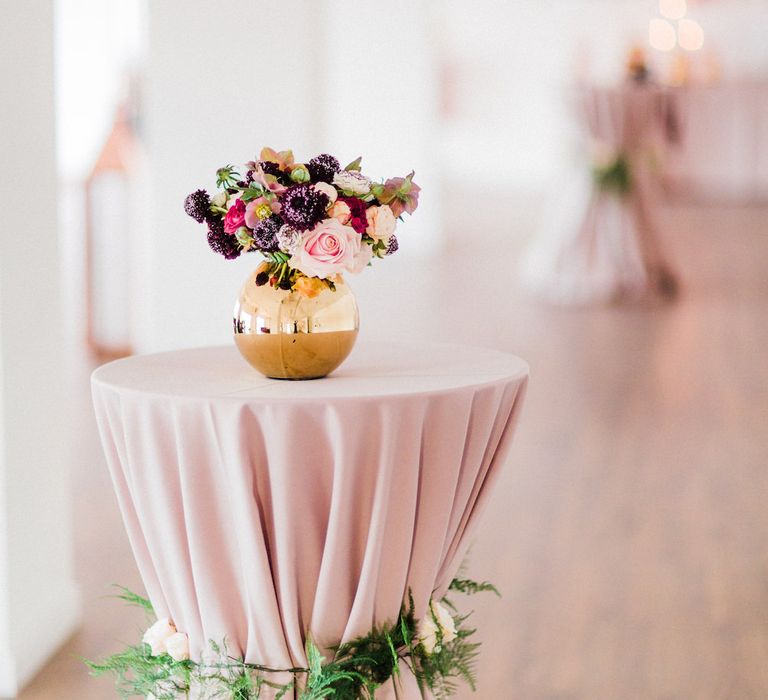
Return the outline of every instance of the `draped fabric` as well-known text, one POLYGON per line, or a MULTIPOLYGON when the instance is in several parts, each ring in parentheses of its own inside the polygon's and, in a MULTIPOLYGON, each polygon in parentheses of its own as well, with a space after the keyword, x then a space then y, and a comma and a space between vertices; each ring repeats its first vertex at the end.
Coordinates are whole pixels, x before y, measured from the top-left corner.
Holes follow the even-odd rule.
MULTIPOLYGON (((189 634, 192 659, 199 658, 209 640, 226 641, 230 652, 251 662, 282 668, 306 665, 304 645, 308 631, 321 649, 368 632, 374 624, 395 620, 409 590, 421 617, 432 594, 442 596, 461 563, 472 532, 508 451, 527 380, 526 364, 510 355, 486 350, 446 345, 360 345, 344 366, 328 379, 300 382, 268 380, 255 373, 231 348, 207 348, 131 358, 105 365, 93 374, 93 393, 99 429, 125 524, 146 589, 158 615, 172 617, 179 630, 189 634)), ((416 697, 412 680, 400 697, 416 697)))
POLYGON ((657 291, 668 293, 674 291, 675 281, 660 248, 658 217, 660 193, 655 170, 661 146, 670 132, 672 115, 667 92, 654 86, 629 84, 615 89, 581 87, 576 93, 576 111, 584 141, 591 145, 592 155, 584 154, 582 160, 558 190, 557 199, 550 208, 552 212, 523 262, 523 283, 532 292, 555 303, 566 304, 596 303, 640 298, 657 291), (625 158, 629 173, 629 191, 624 194, 597 186, 592 176, 593 159, 599 151, 609 158, 625 158))

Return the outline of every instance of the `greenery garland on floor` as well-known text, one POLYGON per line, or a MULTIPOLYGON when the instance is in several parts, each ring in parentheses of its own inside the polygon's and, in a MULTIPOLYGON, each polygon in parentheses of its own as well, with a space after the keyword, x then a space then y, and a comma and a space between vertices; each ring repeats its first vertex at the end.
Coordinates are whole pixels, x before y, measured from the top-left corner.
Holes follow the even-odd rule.
MULTIPOLYGON (((415 618, 413 598, 410 594, 395 623, 376 627, 367 634, 333 649, 333 658, 327 660, 309 637, 306 643, 307 667, 280 669, 245 662, 228 654, 225 644, 210 643, 210 651, 199 663, 169 650, 154 654, 158 649, 143 641, 99 662, 86 661, 94 675, 115 674, 119 696, 123 698, 137 697, 164 700, 193 697, 199 700, 256 700, 268 689, 275 698, 287 699, 295 694, 301 700, 357 700, 374 698, 375 691, 394 676, 399 676, 401 661, 411 669, 422 692, 429 690, 440 700, 451 697, 462 679, 475 691, 474 664, 480 644, 468 641, 476 630, 464 626, 469 615, 459 615, 449 597, 430 602, 426 618, 420 622, 415 618), (291 678, 283 683, 274 680, 276 676, 291 678)), ((499 594, 491 583, 455 578, 448 591, 469 595, 489 591, 499 594)), ((154 610, 148 600, 121 587, 120 599, 144 609, 153 618, 154 610)))

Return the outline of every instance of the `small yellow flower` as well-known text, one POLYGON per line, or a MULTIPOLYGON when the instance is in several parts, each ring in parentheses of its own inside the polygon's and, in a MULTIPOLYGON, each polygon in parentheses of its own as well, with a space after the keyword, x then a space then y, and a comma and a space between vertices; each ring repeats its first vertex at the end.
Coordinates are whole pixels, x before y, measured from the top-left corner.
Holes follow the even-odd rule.
POLYGON ((294 290, 306 297, 311 299, 316 297, 327 287, 324 281, 315 277, 308 277, 303 275, 298 278, 294 284, 294 290))
POLYGON ((255 209, 255 213, 258 218, 262 220, 270 217, 273 213, 271 208, 268 203, 262 203, 255 209))

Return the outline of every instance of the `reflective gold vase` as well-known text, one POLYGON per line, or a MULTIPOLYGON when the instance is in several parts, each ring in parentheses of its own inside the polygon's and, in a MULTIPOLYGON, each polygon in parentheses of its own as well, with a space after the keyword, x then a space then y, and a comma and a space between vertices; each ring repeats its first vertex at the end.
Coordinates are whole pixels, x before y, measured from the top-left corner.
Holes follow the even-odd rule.
POLYGON ((298 380, 324 377, 338 367, 350 353, 358 335, 359 315, 355 298, 345 281, 339 277, 335 291, 326 288, 312 299, 298 292, 277 289, 268 285, 257 286, 255 280, 258 269, 248 277, 234 308, 234 324, 235 342, 241 354, 256 369, 269 378, 298 380))

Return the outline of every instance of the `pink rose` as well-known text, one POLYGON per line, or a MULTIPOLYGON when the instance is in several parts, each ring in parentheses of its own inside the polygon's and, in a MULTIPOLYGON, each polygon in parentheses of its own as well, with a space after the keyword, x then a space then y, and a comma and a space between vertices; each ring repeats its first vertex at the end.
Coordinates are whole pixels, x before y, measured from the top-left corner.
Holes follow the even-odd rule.
POLYGON ((395 230, 396 224, 396 220, 390 206, 386 205, 377 206, 372 206, 366 210, 367 226, 366 233, 376 241, 382 241, 387 245, 395 230))
POLYGON ((310 277, 326 278, 334 274, 355 270, 361 251, 361 237, 353 228, 344 225, 335 219, 325 219, 319 223, 310 231, 306 233, 290 261, 290 265, 310 277))
POLYGON ((224 230, 226 233, 233 234, 241 227, 245 225, 245 205, 241 199, 237 199, 227 212, 224 218, 224 230))

